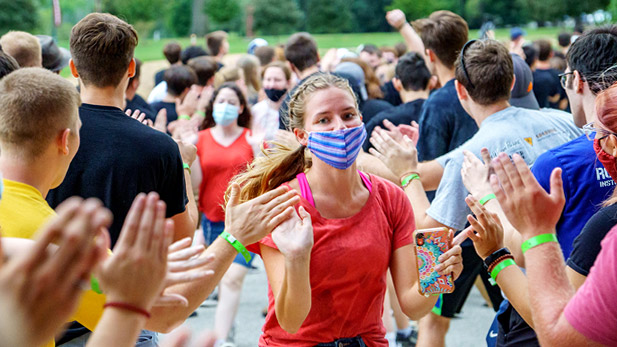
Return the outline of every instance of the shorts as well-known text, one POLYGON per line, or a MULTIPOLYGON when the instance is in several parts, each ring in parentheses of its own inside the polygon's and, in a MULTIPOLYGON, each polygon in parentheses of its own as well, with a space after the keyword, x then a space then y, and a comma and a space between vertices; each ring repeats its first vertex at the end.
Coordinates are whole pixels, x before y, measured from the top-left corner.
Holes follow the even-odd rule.
POLYGON ((489 274, 484 268, 482 259, 476 253, 472 242, 468 240, 462 243, 463 272, 455 282, 455 292, 441 295, 433 309, 433 313, 448 318, 453 318, 456 314, 460 312, 474 284, 479 273, 490 298, 494 310, 497 311, 503 299, 501 292, 498 286, 493 286, 488 282, 489 274))
MULTIPOLYGON (((207 219, 205 215, 202 215, 202 226, 204 238, 207 245, 211 245, 216 239, 224 230, 225 226, 225 222, 212 222, 207 219)), ((249 252, 251 254, 251 258, 247 263, 244 257, 239 253, 237 254, 233 262, 234 263, 244 266, 250 269, 253 260, 256 254, 249 252)))

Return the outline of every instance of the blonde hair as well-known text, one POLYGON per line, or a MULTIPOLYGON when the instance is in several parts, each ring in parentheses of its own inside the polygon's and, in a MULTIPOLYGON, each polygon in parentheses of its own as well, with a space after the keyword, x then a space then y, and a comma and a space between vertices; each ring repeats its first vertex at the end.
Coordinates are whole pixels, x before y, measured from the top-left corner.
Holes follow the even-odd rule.
MULTIPOLYGON (((225 194, 225 202, 229 198, 231 184, 236 183, 241 187, 240 194, 240 201, 244 202, 252 199, 278 187, 283 183, 290 181, 298 174, 305 171, 311 167, 312 163, 310 156, 306 153, 307 149, 303 144, 297 147, 272 141, 267 149, 262 148, 263 156, 256 157, 253 162, 248 165, 246 170, 233 178, 225 194)), ((288 130, 299 129, 304 129, 306 111, 305 107, 308 100, 315 92, 333 87, 346 91, 354 98, 356 110, 358 106, 354 93, 346 80, 328 73, 319 73, 311 76, 296 89, 289 102, 289 119, 288 130)))
POLYGON ((14 58, 18 63, 20 67, 42 67, 42 49, 38 38, 26 32, 20 31, 10 31, 2 36, 0 39, 0 43, 3 51, 14 58))
POLYGON ((220 87, 223 83, 230 82, 235 82, 243 78, 242 73, 240 68, 236 67, 224 67, 214 74, 214 88, 220 87))
POLYGON ((261 88, 261 84, 259 70, 261 65, 257 57, 248 54, 240 57, 236 65, 243 70, 244 78, 246 85, 252 87, 255 92, 259 91, 261 88))

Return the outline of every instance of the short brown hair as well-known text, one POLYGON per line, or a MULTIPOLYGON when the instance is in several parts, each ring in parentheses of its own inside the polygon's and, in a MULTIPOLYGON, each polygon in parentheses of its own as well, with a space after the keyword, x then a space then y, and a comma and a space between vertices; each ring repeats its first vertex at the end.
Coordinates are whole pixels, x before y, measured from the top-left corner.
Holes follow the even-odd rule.
POLYGON ((448 68, 452 68, 456 60, 461 49, 468 39, 468 26, 465 20, 460 16, 449 11, 442 10, 434 12, 427 18, 417 20, 412 23, 413 27, 420 35, 426 49, 432 50, 442 63, 448 68))
POLYGON ((542 39, 534 41, 534 45, 536 47, 538 51, 538 60, 541 61, 548 61, 550 57, 552 51, 552 47, 550 42, 547 40, 542 39))
POLYGON ((279 61, 273 61, 264 67, 261 74, 262 80, 264 76, 266 71, 266 70, 272 67, 281 69, 283 72, 285 76, 286 81, 290 81, 291 79, 291 71, 287 65, 283 62, 279 61))
POLYGON ((3 51, 14 58, 16 60, 20 67, 42 67, 42 49, 40 43, 37 37, 26 32, 20 31, 11 31, 0 37, 0 45, 3 51))
POLYGON ((265 66, 272 62, 274 60, 275 54, 275 50, 273 47, 267 46, 262 46, 255 48, 254 54, 260 61, 261 66, 265 66))
POLYGON ((15 71, 3 78, 0 82, 0 140, 3 144, 29 158, 34 158, 41 154, 52 141, 59 131, 68 128, 72 129, 78 116, 78 108, 81 103, 79 94, 74 86, 67 80, 52 72, 42 68, 24 68, 15 71))
POLYGON ((206 86, 208 81, 212 78, 218 69, 218 66, 216 62, 213 58, 205 56, 201 56, 189 60, 187 65, 192 68, 195 72, 197 77, 197 84, 201 86, 206 86))
POLYGON ((285 46, 285 58, 294 66, 299 70, 302 71, 317 64, 319 60, 316 42, 310 34, 306 32, 300 32, 292 35, 288 40, 285 46))
POLYGON ((219 54, 221 48, 223 43, 227 38, 227 33, 223 31, 214 31, 206 36, 206 44, 208 48, 210 54, 215 56, 219 54))
POLYGON ((197 83, 197 76, 193 69, 187 66, 182 65, 180 66, 172 66, 165 71, 164 76, 164 80, 167 84, 167 91, 170 95, 175 96, 179 96, 188 88, 197 83))
POLYGON ((70 40, 70 49, 72 58, 80 78, 85 85, 91 84, 99 88, 118 85, 126 73, 130 63, 133 58, 134 50, 138 42, 138 35, 132 26, 113 15, 105 13, 91 13, 85 17, 72 28, 70 40))
POLYGON ((479 40, 469 44, 464 51, 464 57, 456 61, 455 79, 466 88, 473 101, 481 105, 489 105, 501 101, 510 99, 511 90, 514 76, 513 64, 512 59, 507 48, 500 42, 493 40, 479 40), (460 64, 464 63, 467 75, 460 64))
POLYGON ((179 60, 180 62, 181 52, 182 50, 180 45, 176 42, 171 42, 166 44, 163 50, 163 53, 167 60, 170 64, 176 64, 179 60))

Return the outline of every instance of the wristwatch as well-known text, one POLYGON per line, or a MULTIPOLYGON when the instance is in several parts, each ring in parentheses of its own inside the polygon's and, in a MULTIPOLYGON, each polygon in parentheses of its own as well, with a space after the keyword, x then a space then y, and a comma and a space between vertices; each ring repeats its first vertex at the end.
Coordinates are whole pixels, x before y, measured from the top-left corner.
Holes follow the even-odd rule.
POLYGON ((484 259, 484 266, 486 270, 488 270, 492 263, 498 259, 506 255, 511 255, 511 253, 508 249, 504 247, 496 251, 484 259))

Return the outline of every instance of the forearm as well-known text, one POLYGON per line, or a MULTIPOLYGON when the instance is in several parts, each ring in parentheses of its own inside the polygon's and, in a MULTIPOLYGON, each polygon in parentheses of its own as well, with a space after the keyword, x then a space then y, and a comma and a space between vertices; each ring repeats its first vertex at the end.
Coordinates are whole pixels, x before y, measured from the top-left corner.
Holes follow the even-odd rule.
POLYGON ((439 297, 438 295, 434 295, 427 297, 419 293, 417 280, 414 285, 399 295, 398 296, 399 301, 402 311, 412 320, 418 320, 431 312, 439 297))
POLYGON ((440 181, 443 175, 444 169, 436 160, 432 160, 419 163, 417 170, 422 180, 422 184, 425 191, 433 191, 438 189, 440 181))
POLYGON ((357 166, 359 170, 381 177, 390 181, 396 184, 396 185, 400 185, 400 178, 396 177, 392 172, 386 165, 384 165, 382 161, 375 157, 371 155, 361 151, 357 159, 357 166))
POLYGON ((418 229, 428 228, 438 226, 436 223, 426 212, 430 207, 430 203, 424 189, 423 184, 419 179, 415 179, 404 189, 408 198, 412 205, 413 209, 415 224, 418 229))
MULTIPOLYGON (((496 198, 485 203, 485 208, 489 211, 497 214, 501 223, 502 223, 504 234, 504 246, 508 248, 512 254, 516 263, 520 267, 525 268, 525 259, 523 256, 521 249, 522 240, 520 234, 511 224, 504 213, 496 198)), ((474 197, 479 200, 489 193, 474 193, 474 197)), ((490 193, 492 193, 491 189, 490 193)))
POLYGON ((497 277, 497 284, 504 293, 512 305, 530 327, 534 328, 529 299, 528 283, 527 278, 518 266, 508 266, 501 271, 497 277))
POLYGON ((188 197, 188 202, 186 206, 193 226, 193 229, 197 228, 197 224, 199 219, 198 214, 198 210, 196 202, 194 197, 192 183, 191 175, 189 170, 184 170, 184 177, 187 195, 188 197))
POLYGON ((144 328, 146 321, 146 317, 140 314, 125 310, 116 308, 106 308, 99 322, 87 343, 86 347, 104 347, 108 346, 123 347, 134 347, 140 332, 144 328))
POLYGON ((573 295, 574 291, 568 280, 565 270, 565 264, 558 242, 549 242, 529 249, 525 254, 525 258, 529 266, 527 270, 527 276, 529 280, 529 293, 534 293, 530 297, 531 310, 536 331, 541 343, 553 344, 555 338, 559 338, 564 319, 563 313, 566 305, 573 295))
POLYGON ((310 275, 309 271, 310 265, 310 255, 289 260, 285 258, 285 271, 281 287, 275 301, 275 310, 277 319, 281 327, 287 332, 292 334, 298 331, 310 311, 311 305, 311 296, 310 275))
POLYGON ((416 52, 421 55, 425 59, 426 59, 424 51, 425 51, 424 45, 419 35, 415 31, 409 22, 405 22, 399 30, 399 32, 403 38, 406 44, 409 51, 416 52))
POLYGON ((147 323, 147 329, 159 332, 167 333, 185 321, 188 316, 197 309, 217 285, 222 277, 229 267, 237 254, 237 251, 225 240, 219 236, 206 250, 200 257, 204 257, 214 253, 214 260, 205 267, 205 269, 214 270, 213 275, 200 280, 184 284, 178 285, 168 289, 169 293, 176 293, 185 297, 189 303, 187 307, 155 307, 152 311, 152 317, 147 323))

